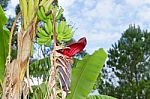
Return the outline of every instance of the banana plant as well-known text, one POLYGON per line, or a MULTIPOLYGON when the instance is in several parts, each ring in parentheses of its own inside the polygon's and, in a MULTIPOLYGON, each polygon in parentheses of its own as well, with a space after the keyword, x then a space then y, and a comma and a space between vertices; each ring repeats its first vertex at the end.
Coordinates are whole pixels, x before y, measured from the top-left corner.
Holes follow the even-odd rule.
POLYGON ((86 38, 81 38, 79 41, 66 46, 62 45, 63 43, 68 41, 72 38, 73 34, 72 27, 69 26, 66 22, 67 21, 59 21, 58 18, 63 11, 56 6, 50 7, 51 8, 51 12, 48 16, 45 8, 44 10, 44 6, 39 9, 37 14, 39 19, 40 20, 44 23, 43 26, 39 27, 38 30, 38 34, 37 43, 41 45, 50 46, 53 39, 54 45, 54 49, 52 50, 51 57, 51 64, 50 75, 48 83, 48 88, 50 91, 48 99, 49 98, 57 99, 56 98, 66 99, 64 98, 71 99, 83 99, 87 98, 88 95, 92 89, 100 70, 105 62, 106 56, 105 52, 101 49, 93 54, 92 56, 87 56, 83 61, 79 62, 79 67, 78 64, 73 69, 73 73, 72 71, 72 67, 73 61, 72 57, 83 50, 86 44, 86 38), (85 91, 86 90, 81 88, 83 82, 88 85, 88 89, 85 91), (101 59, 100 63, 97 59, 101 59), (92 63, 94 67, 90 67, 92 63), (89 75, 85 76, 87 73, 87 71, 89 75), (91 81, 89 83, 85 83, 89 81, 87 80, 91 81), (92 61, 87 61, 89 60, 94 60, 92 61), (53 87, 56 86, 57 84, 57 87, 53 87), (83 64, 86 63, 88 64, 83 64), (55 76, 50 76, 53 75, 55 76), (81 76, 84 75, 83 77, 81 76), (79 92, 82 91, 84 92, 79 92))
POLYGON ((21 99, 21 95, 23 92, 24 96, 25 97, 26 97, 28 93, 27 88, 26 84, 28 83, 24 82, 24 78, 26 71, 28 72, 29 59, 33 41, 35 36, 36 29, 37 23, 38 25, 37 14, 36 14, 37 12, 40 4, 41 6, 45 5, 46 7, 50 5, 53 1, 54 0, 46 0, 46 3, 45 0, 20 0, 20 7, 21 11, 17 17, 16 18, 11 29, 9 41, 9 51, 7 59, 9 60, 5 62, 6 66, 6 74, 3 81, 3 92, 2 99, 21 99), (18 49, 17 58, 11 61, 10 57, 11 49, 11 44, 12 34, 17 20, 20 15, 21 19, 21 29, 19 33, 17 34, 18 36, 17 43, 18 41, 18 49), (25 86, 26 86, 26 87, 22 87, 25 86))
POLYGON ((68 93, 70 90, 71 74, 71 70, 73 58, 72 57, 77 53, 83 50, 86 44, 86 39, 84 38, 81 39, 77 42, 72 44, 65 47, 63 44, 63 43, 68 41, 72 39, 73 33, 72 27, 68 25, 66 21, 60 21, 59 19, 63 11, 61 7, 59 10, 59 7, 53 5, 49 7, 51 11, 48 11, 52 13, 47 14, 47 10, 46 8, 42 6, 39 8, 37 13, 38 19, 44 23, 43 26, 39 27, 38 28, 38 34, 37 43, 41 45, 50 46, 53 39, 54 45, 54 49, 53 49, 50 57, 51 61, 51 64, 50 75, 48 83, 48 87, 50 91, 49 96, 48 98, 52 98, 55 99, 59 97, 60 98, 65 99, 68 94, 68 93), (55 85, 59 85, 58 87, 55 85), (61 90, 61 92, 58 91, 61 90), (58 78, 57 76, 58 74, 58 78))
MULTIPOLYGON (((74 32, 72 27, 65 21, 61 19, 62 14, 64 9, 53 4, 53 0, 20 0, 20 5, 21 11, 15 20, 12 27, 10 32, 9 43, 9 49, 7 44, 4 48, 8 49, 8 53, 7 52, 2 54, 3 59, 0 57, 3 62, 2 65, 6 64, 6 74, 3 81, 3 92, 2 99, 21 99, 21 94, 26 99, 28 95, 33 94, 33 98, 31 95, 30 98, 33 99, 83 99, 95 97, 100 97, 98 96, 92 96, 88 97, 88 95, 91 91, 98 75, 100 70, 101 70, 106 58, 106 54, 102 48, 96 51, 91 55, 87 55, 81 60, 77 62, 76 66, 73 66, 73 57, 77 54, 84 50, 87 43, 86 38, 84 37, 75 42, 71 44, 65 44, 72 39, 74 32), (34 65, 31 64, 29 70, 29 59, 32 47, 32 44, 36 34, 37 31, 37 36, 36 40, 39 45, 43 45, 48 47, 53 45, 53 49, 50 54, 46 61, 49 63, 45 64, 45 59, 43 60, 33 62, 34 65), (34 71, 37 67, 37 65, 43 63, 47 66, 46 70, 42 65, 40 71, 46 71, 50 73, 45 75, 48 76, 45 82, 38 86, 33 86, 35 89, 33 93, 32 92, 32 88, 30 88, 31 93, 29 94, 29 89, 26 85, 31 83, 25 81, 25 74, 27 71, 27 80, 29 80, 29 72, 34 76, 34 71), (18 17, 21 17, 22 21, 21 22, 21 29, 18 34, 18 51, 16 59, 11 60, 10 56, 11 50, 11 44, 12 34, 18 17), (6 59, 7 53, 8 57, 6 59), (85 90, 85 86, 87 87, 85 90)), ((5 21, 1 21, 0 30, 1 33, 4 33, 4 29, 3 26, 6 22, 6 18, 4 17, 5 21)), ((6 33, 7 37, 5 37, 7 42, 8 35, 6 33)), ((1 16, 4 13, 0 13, 1 16)))
MULTIPOLYGON (((99 74, 99 70, 100 72, 102 68, 106 58, 106 54, 102 48, 96 51, 91 55, 89 55, 85 56, 82 60, 78 60, 76 64, 73 64, 76 66, 73 66, 72 71, 71 81, 71 85, 68 84, 70 83, 67 83, 69 79, 67 81, 66 75, 71 75, 69 74, 64 74, 67 72, 57 71, 59 72, 63 72, 61 73, 65 75, 59 75, 64 77, 60 77, 62 82, 63 90, 68 92, 66 99, 117 99, 115 98, 103 95, 99 95, 89 96, 89 94, 91 91, 99 74), (68 91, 67 90, 68 88, 72 90, 68 91)), ((74 54, 82 49, 82 44, 84 45, 84 43, 79 43, 82 41, 85 41, 82 39, 77 42, 69 45, 65 49, 63 50, 58 50, 57 52, 67 56, 68 57, 70 57, 74 55, 74 54), (71 49, 68 49, 69 46, 70 46, 71 49), (75 49, 79 49, 80 50, 75 50, 75 49)), ((47 83, 43 83, 43 84, 38 86, 41 86, 43 91, 38 87, 35 89, 39 91, 34 91, 33 97, 31 97, 31 99, 35 99, 35 97, 38 97, 38 93, 42 94, 47 96, 47 91, 48 91, 46 87, 42 87, 44 84, 48 84, 47 83)), ((60 62, 64 62, 62 59, 62 57, 59 62, 61 64, 65 64, 60 62)), ((59 95, 61 96, 60 93, 59 95)), ((68 66, 70 66, 69 64, 68 66)))
POLYGON ((86 38, 81 38, 79 41, 69 45, 63 45, 63 43, 68 41, 72 39, 73 34, 73 30, 71 26, 66 23, 68 22, 64 21, 60 21, 59 19, 63 11, 61 7, 59 10, 59 7, 50 5, 49 9, 50 11, 47 10, 46 7, 42 6, 38 9, 37 14, 38 18, 42 23, 42 25, 38 27, 38 34, 37 43, 41 45, 50 46, 53 41, 54 45, 52 52, 50 56, 51 64, 50 74, 48 84, 48 90, 46 91, 48 96, 47 98, 51 98, 54 99, 58 98, 65 99, 65 98, 70 99, 83 99, 87 98, 88 95, 92 89, 93 86, 99 73, 99 70, 103 68, 102 67, 106 58, 106 56, 105 52, 101 49, 93 54, 92 56, 87 56, 83 61, 79 62, 79 67, 78 64, 73 69, 73 73, 72 71, 73 59, 72 57, 83 50, 86 44, 86 38), (84 83, 87 84, 88 88, 86 92, 84 89, 80 88, 82 86, 82 82, 86 82, 84 83), (81 77, 81 75, 86 75, 86 72, 90 72, 89 73, 88 77, 81 77), (100 63, 95 59, 99 59, 100 58, 101 59, 100 63), (96 65, 95 63, 94 65, 94 61, 89 61, 87 60, 95 60, 96 65), (85 62, 88 61, 88 64, 84 64, 82 63, 87 63, 85 62), (92 70, 91 64, 94 66, 92 70), (88 80, 92 82, 86 83, 87 82, 88 82, 88 80), (82 69, 83 70, 85 71, 83 73, 82 69), (80 81, 81 82, 76 82, 76 81, 80 81), (74 75, 74 71, 75 69, 75 73, 74 75), (79 92, 83 91, 83 93, 79 92))

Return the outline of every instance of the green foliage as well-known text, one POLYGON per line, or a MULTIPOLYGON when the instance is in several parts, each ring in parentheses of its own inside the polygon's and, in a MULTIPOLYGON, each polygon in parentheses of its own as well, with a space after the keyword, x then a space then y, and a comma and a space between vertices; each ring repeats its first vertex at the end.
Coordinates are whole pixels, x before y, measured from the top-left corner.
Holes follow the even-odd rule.
POLYGON ((43 83, 37 86, 33 86, 34 91, 31 95, 30 93, 30 97, 29 95, 30 99, 48 99, 47 96, 48 96, 47 93, 48 91, 46 83, 43 83))
POLYGON ((44 82, 48 77, 49 73, 48 73, 50 69, 50 65, 51 67, 50 62, 50 58, 49 57, 45 57, 45 58, 38 60, 36 60, 32 62, 31 63, 29 67, 30 76, 36 78, 42 78, 44 82))
POLYGON ((106 57, 106 54, 103 49, 100 49, 96 51, 91 55, 88 55, 83 58, 83 60, 81 60, 76 64, 78 65, 74 67, 72 71, 71 93, 68 95, 67 99, 85 99, 88 95, 92 89, 95 82, 99 73, 99 70, 101 70, 105 61, 106 57))
MULTIPOLYGON (((40 78, 44 81, 46 81, 49 75, 49 71, 51 66, 50 59, 50 57, 47 57, 43 58, 39 60, 35 60, 31 62, 30 61, 29 70, 30 77, 39 78, 40 78)), ((74 62, 73 66, 76 66, 77 62, 78 64, 79 59, 75 58, 74 57, 74 62)))
POLYGON ((118 42, 112 45, 112 48, 109 49, 108 53, 108 58, 109 58, 105 67, 107 67, 108 68, 104 69, 102 75, 104 79, 104 83, 103 81, 102 84, 98 80, 98 87, 100 94, 105 94, 113 96, 118 98, 133 99, 137 98, 140 99, 145 99, 150 97, 149 95, 150 89, 150 85, 145 83, 150 81, 150 45, 149 47, 150 41, 150 32, 144 31, 141 30, 140 27, 136 28, 135 26, 130 26, 122 35, 122 36, 118 42), (120 85, 116 86, 116 83, 112 82, 115 81, 116 77, 113 74, 110 76, 109 77, 110 73, 114 72, 114 73, 118 78, 119 79, 118 84, 120 85))
POLYGON ((3 11, 1 5, 0 8, 0 82, 2 82, 4 76, 4 72, 5 64, 8 53, 8 47, 9 35, 9 31, 5 26, 4 28, 5 23, 6 25, 7 19, 3 11))
POLYGON ((93 95, 86 98, 89 99, 116 99, 118 98, 110 97, 112 96, 102 95, 93 95))

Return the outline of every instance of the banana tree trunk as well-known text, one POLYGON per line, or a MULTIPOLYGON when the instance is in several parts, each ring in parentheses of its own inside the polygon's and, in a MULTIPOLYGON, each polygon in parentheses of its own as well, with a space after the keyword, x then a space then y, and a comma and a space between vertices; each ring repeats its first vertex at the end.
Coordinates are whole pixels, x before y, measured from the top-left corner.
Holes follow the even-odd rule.
POLYGON ((26 31, 22 30, 20 31, 22 32, 18 33, 18 40, 17 38, 18 44, 18 48, 17 59, 15 59, 10 63, 6 64, 6 72, 3 84, 3 92, 2 99, 21 99, 22 93, 23 95, 23 90, 27 89, 22 87, 24 86, 24 76, 27 69, 28 64, 29 66, 29 62, 30 52, 32 47, 32 43, 35 33, 36 17, 31 23, 27 29, 26 31))

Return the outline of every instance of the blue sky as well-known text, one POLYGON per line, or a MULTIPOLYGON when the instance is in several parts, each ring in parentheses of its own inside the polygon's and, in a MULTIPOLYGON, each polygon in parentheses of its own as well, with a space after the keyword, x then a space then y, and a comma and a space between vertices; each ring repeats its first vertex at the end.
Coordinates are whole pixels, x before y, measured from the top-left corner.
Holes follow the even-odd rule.
MULTIPOLYGON (((102 47, 106 50, 110 48, 113 43, 117 41, 121 37, 121 33, 127 29, 130 24, 132 24, 139 25, 142 29, 146 29, 150 30, 150 0, 58 0, 60 5, 64 8, 64 15, 69 23, 73 25, 75 30, 75 33, 74 38, 77 40, 82 37, 85 36, 87 39, 88 43, 86 48, 87 52, 91 53, 95 50, 102 47)), ((15 8, 16 3, 20 2, 17 0, 11 0, 11 4, 10 2, 9 7, 10 8, 15 8)), ((11 15, 13 11, 14 10, 10 9, 11 10, 7 11, 7 16, 11 15)))

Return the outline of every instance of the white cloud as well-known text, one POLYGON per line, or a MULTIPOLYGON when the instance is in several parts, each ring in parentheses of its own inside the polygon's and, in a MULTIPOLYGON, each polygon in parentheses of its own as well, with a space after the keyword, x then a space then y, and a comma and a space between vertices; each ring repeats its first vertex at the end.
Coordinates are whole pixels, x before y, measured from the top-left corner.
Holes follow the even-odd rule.
POLYGON ((94 5, 95 7, 96 1, 97 0, 86 0, 86 2, 84 2, 84 6, 87 6, 85 7, 89 9, 92 8, 94 5))
POLYGON ((150 0, 126 0, 126 2, 127 4, 132 6, 137 7, 147 4, 150 4, 150 0))
POLYGON ((113 10, 115 5, 113 1, 112 3, 112 0, 104 0, 102 1, 97 3, 95 10, 95 14, 96 13, 103 17, 108 18, 106 17, 110 17, 113 15, 111 13, 115 10, 113 10))
POLYGON ((141 12, 140 10, 137 14, 138 19, 139 17, 139 21, 144 22, 150 22, 150 7, 143 7, 141 12))
MULTIPOLYGON (((74 28, 78 28, 77 29, 74 35, 75 39, 80 39, 79 38, 84 36, 87 37, 88 41, 88 47, 87 45, 88 52, 90 52, 97 48, 102 46, 106 49, 110 48, 112 43, 118 40, 123 32, 124 30, 128 28, 128 25, 133 24, 139 25, 144 29, 150 29, 150 23, 149 25, 150 17, 150 0, 101 0, 58 0, 60 7, 61 5, 64 9, 64 15, 69 23, 73 24, 74 25, 75 24, 74 28), (96 44, 92 43, 94 42, 98 43, 96 44), (92 50, 91 48, 92 45, 92 50)), ((15 4, 19 2, 19 0, 11 0, 11 3, 9 3, 9 7, 10 9, 7 13, 7 15, 9 15, 13 12, 10 8, 15 8, 15 4)))
POLYGON ((64 9, 65 7, 64 14, 66 16, 68 16, 69 11, 68 13, 69 8, 73 5, 76 0, 58 0, 60 7, 61 5, 64 9))
POLYGON ((120 36, 120 34, 116 33, 98 33, 100 34, 96 33, 97 34, 91 33, 87 33, 88 42, 96 42, 96 43, 100 42, 111 41, 116 39, 117 37, 117 40, 120 36))
POLYGON ((109 29, 107 28, 112 29, 113 26, 112 25, 110 21, 106 20, 100 20, 100 22, 96 22, 94 25, 95 28, 101 30, 101 31, 103 30, 107 30, 109 29))
POLYGON ((80 38, 78 37, 86 36, 89 42, 88 45, 88 51, 91 51, 90 48, 91 50, 90 46, 92 46, 92 49, 97 48, 100 46, 104 46, 106 50, 109 46, 110 48, 113 42, 118 40, 123 32, 127 29, 130 24, 134 24, 139 25, 143 28, 147 28, 146 29, 150 28, 150 24, 145 26, 146 22, 148 23, 150 19, 150 6, 147 6, 150 4, 150 0, 127 0, 123 1, 111 0, 80 0, 80 2, 76 2, 73 0, 72 5, 66 3, 67 0, 64 0, 65 6, 62 5, 63 8, 64 6, 64 10, 68 13, 65 17, 70 20, 76 23, 76 27, 78 27, 78 29, 75 34, 75 38, 80 38), (94 47, 92 42, 100 43, 94 47), (105 44, 101 42, 107 42, 105 46, 103 45, 105 44), (66 5, 68 5, 66 10, 66 5), (80 7, 80 11, 79 9, 78 7, 80 7))
POLYGON ((76 0, 58 0, 59 4, 63 6, 63 7, 67 9, 71 6, 73 5, 76 0))
POLYGON ((139 6, 143 4, 144 0, 126 0, 126 2, 127 4, 135 7, 139 6))

